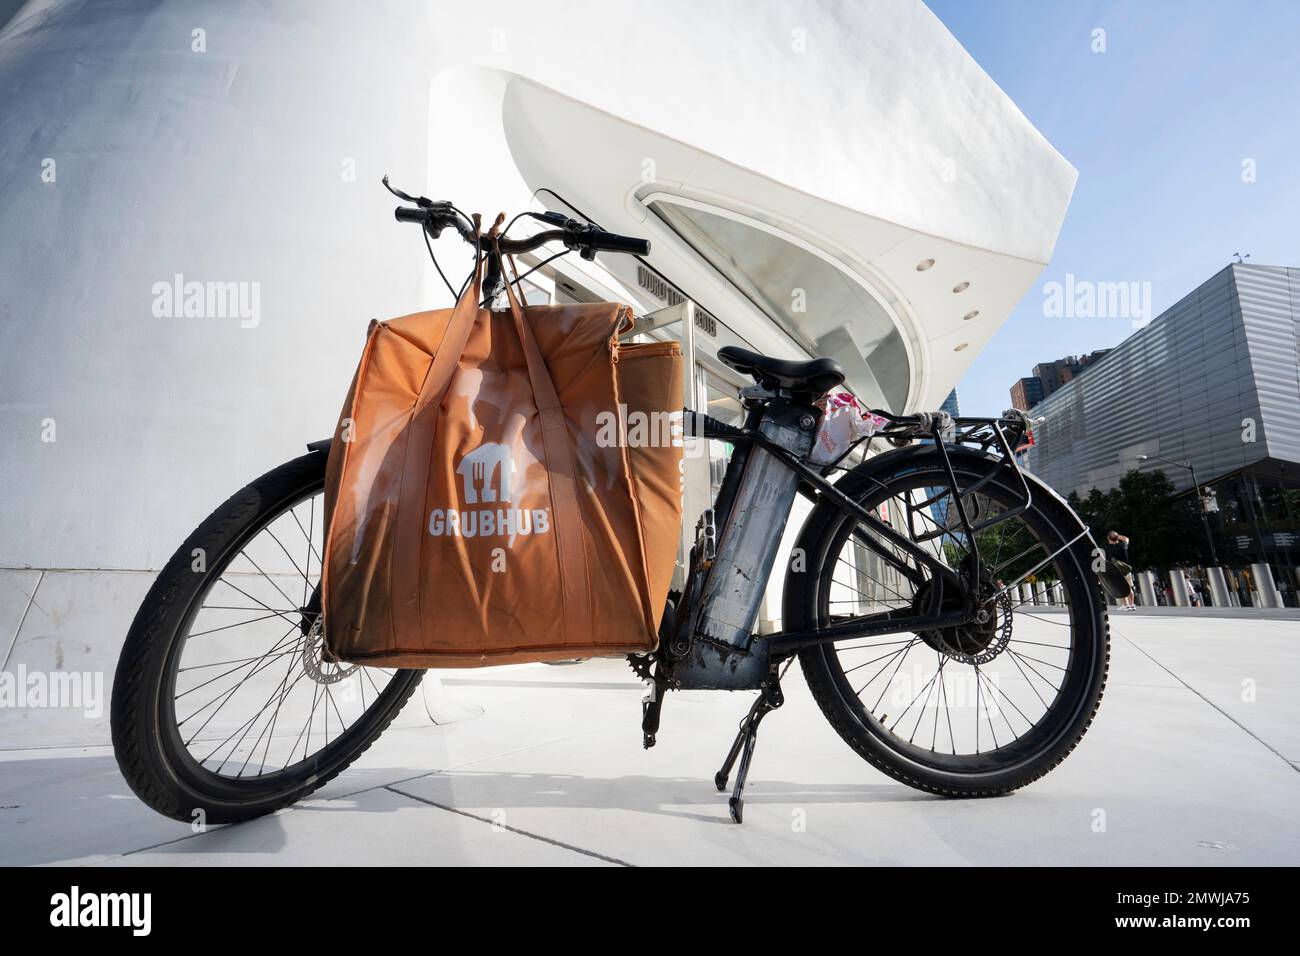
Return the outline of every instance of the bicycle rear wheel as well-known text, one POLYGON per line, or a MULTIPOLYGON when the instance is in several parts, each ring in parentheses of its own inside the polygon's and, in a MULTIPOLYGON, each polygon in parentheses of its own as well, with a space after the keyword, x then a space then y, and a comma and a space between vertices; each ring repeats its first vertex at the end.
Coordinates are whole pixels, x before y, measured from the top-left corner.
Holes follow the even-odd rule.
MULTIPOLYGON (((951 453, 959 490, 993 477, 962 500, 975 523, 996 515, 1005 519, 974 537, 989 573, 979 587, 990 611, 987 622, 914 633, 890 634, 810 647, 800 652, 801 668, 819 706, 840 735, 865 759, 894 778, 926 792, 965 797, 1000 795, 1028 784, 1057 766, 1079 742, 1097 711, 1108 671, 1109 637, 1105 607, 1091 564, 1093 545, 1062 501, 1029 475, 1033 503, 1021 515, 1011 515, 1024 496, 1015 474, 998 460, 961 448, 951 453)), ((794 629, 839 623, 892 608, 925 610, 933 575, 922 562, 869 535, 856 519, 820 503, 807 520, 797 545, 806 557, 806 571, 788 576, 784 614, 794 629)), ((918 446, 878 456, 846 475, 837 487, 959 570, 973 548, 957 519, 954 489, 933 446, 918 446)))
POLYGON ((419 684, 423 671, 368 668, 325 661, 320 623, 319 576, 323 534, 322 505, 326 455, 317 451, 284 464, 248 485, 213 512, 178 550, 155 581, 135 617, 119 660, 111 704, 112 737, 120 769, 133 790, 156 811, 179 820, 228 823, 259 816, 290 804, 324 785, 362 754, 394 718, 419 684))

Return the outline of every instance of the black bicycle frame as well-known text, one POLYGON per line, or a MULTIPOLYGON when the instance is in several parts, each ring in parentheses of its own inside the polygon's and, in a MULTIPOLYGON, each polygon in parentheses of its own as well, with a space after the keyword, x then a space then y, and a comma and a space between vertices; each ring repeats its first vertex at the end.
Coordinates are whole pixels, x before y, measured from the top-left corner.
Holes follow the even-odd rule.
MULTIPOLYGON (((921 614, 909 609, 895 609, 824 627, 752 636, 752 640, 764 640, 774 660, 784 658, 807 646, 893 633, 927 630, 966 623, 979 610, 979 587, 961 588, 962 608, 942 612, 946 583, 955 588, 957 572, 917 543, 957 530, 945 527, 927 535, 909 537, 896 530, 834 486, 818 468, 765 437, 758 428, 773 409, 771 401, 751 404, 743 428, 736 428, 693 410, 684 410, 687 436, 724 440, 734 446, 714 508, 716 527, 725 529, 741 477, 754 447, 762 448, 799 476, 801 493, 815 503, 823 501, 858 522, 853 532, 856 539, 908 576, 915 576, 918 570, 880 543, 888 542, 927 568, 936 584, 929 595, 928 610, 921 614)), ((949 419, 954 428, 948 435, 939 421, 931 421, 929 429, 913 431, 913 437, 931 439, 942 460, 960 527, 971 542, 971 565, 965 572, 972 581, 979 582, 983 568, 974 534, 1019 514, 1030 506, 1033 494, 1017 464, 1000 419, 949 419), (1014 473, 1024 494, 1021 503, 977 524, 972 524, 963 500, 1000 474, 995 469, 965 489, 959 488, 946 445, 953 441, 978 442, 986 448, 996 444, 1004 465, 1014 473)), ((940 495, 908 509, 909 529, 914 511, 939 499, 940 495)), ((775 396, 772 403, 786 400, 775 396)))

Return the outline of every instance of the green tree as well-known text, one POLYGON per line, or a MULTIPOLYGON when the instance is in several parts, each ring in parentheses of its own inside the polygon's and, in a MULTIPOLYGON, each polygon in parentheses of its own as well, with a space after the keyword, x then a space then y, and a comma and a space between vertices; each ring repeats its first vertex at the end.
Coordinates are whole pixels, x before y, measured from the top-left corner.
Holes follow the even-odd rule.
POLYGON ((1208 548, 1199 518, 1187 496, 1175 498, 1173 485, 1163 471, 1142 472, 1132 469, 1122 477, 1117 487, 1105 493, 1091 488, 1085 498, 1071 492, 1068 501, 1091 531, 1098 545, 1104 546, 1108 532, 1113 530, 1131 538, 1129 560, 1136 569, 1163 569, 1208 561, 1208 548))

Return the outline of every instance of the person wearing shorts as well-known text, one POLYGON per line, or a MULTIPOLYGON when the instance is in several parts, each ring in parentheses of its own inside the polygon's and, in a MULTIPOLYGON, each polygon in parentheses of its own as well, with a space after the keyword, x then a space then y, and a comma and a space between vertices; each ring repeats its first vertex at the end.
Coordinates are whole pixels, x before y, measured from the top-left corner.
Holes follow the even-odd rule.
POLYGON ((1128 552, 1129 538, 1113 530, 1108 533, 1106 549, 1107 562, 1111 569, 1122 574, 1127 582, 1129 587, 1128 595, 1124 598, 1121 606, 1128 610, 1135 610, 1134 584, 1131 564, 1128 561, 1128 552))

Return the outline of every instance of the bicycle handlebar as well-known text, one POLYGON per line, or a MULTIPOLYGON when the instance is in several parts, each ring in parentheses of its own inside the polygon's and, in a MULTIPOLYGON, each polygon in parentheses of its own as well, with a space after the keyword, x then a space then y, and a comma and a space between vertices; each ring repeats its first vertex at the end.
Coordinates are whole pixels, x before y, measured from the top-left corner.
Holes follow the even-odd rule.
POLYGON ((649 254, 651 247, 650 240, 614 234, 593 228, 589 239, 589 243, 594 251, 605 251, 645 256, 649 254))
MULTIPOLYGON (((595 253, 603 251, 648 256, 651 246, 648 240, 610 233, 588 224, 552 213, 535 216, 559 227, 516 240, 501 238, 498 243, 503 254, 516 254, 531 251, 551 241, 560 241, 568 248, 579 250, 583 258, 592 259, 595 253)), ((432 203, 428 206, 398 206, 394 214, 396 221, 420 223, 436 238, 446 227, 454 227, 467 242, 475 242, 473 227, 445 203, 432 203)))

